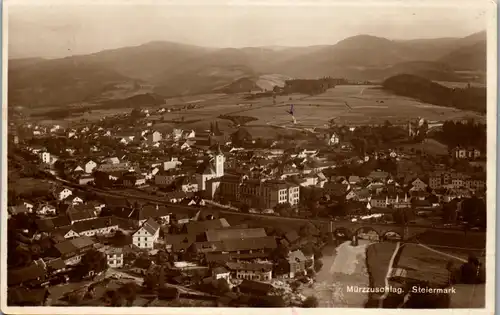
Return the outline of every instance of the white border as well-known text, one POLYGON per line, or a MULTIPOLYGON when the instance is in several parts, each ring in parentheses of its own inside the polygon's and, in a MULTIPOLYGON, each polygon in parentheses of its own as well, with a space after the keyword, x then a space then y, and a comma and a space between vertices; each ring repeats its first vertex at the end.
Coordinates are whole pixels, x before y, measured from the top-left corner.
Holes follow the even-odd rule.
POLYGON ((360 0, 345 2, 331 0, 306 1, 296 0, 271 0, 267 1, 237 0, 211 0, 206 2, 199 0, 119 0, 4 0, 3 7, 2 28, 3 32, 2 77, 3 87, 2 102, 2 179, 1 186, 2 214, 0 243, 1 270, 0 277, 1 284, 0 303, 2 313, 9 314, 164 314, 195 314, 199 315, 210 314, 230 314, 237 312, 241 315, 261 313, 270 315, 296 313, 321 315, 328 311, 337 314, 399 314, 403 312, 417 314, 424 313, 446 314, 493 314, 495 309, 495 276, 496 184, 497 126, 496 122, 497 110, 497 5, 494 0, 434 0, 392 1, 360 0), (6 302, 7 284, 6 280, 7 272, 6 268, 7 260, 6 250, 7 240, 7 213, 6 209, 7 199, 7 136, 8 123, 7 118, 7 111, 8 23, 8 4, 23 5, 73 5, 98 4, 129 5, 139 3, 147 5, 237 5, 250 6, 255 5, 262 6, 273 5, 284 6, 336 6, 340 5, 357 6, 376 6, 381 5, 414 6, 422 5, 429 6, 465 6, 469 5, 476 6, 481 5, 482 1, 487 17, 487 63, 488 67, 487 80, 487 144, 488 167, 487 186, 488 191, 487 198, 487 247, 486 263, 487 267, 486 298, 486 307, 482 309, 441 309, 437 310, 395 309, 325 308, 310 309, 270 308, 207 308, 123 307, 118 308, 102 307, 7 307, 6 302))

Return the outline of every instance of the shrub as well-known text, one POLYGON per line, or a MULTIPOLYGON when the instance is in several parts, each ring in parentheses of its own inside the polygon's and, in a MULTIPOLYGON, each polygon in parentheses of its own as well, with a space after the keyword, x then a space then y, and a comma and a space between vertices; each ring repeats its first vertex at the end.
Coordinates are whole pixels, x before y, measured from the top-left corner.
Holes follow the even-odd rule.
POLYGON ((307 308, 315 308, 319 306, 319 303, 318 299, 314 296, 310 296, 305 299, 302 305, 302 307, 307 308))

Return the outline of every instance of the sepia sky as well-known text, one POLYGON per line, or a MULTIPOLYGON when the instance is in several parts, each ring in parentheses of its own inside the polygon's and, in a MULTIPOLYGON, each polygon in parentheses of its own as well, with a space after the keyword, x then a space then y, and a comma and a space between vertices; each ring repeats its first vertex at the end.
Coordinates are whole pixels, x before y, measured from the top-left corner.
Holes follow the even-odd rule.
POLYGON ((395 39, 433 38, 440 37, 462 37, 486 29, 485 7, 471 6, 470 1, 448 1, 449 6, 421 6, 369 5, 360 0, 356 6, 302 6, 196 5, 181 6, 165 5, 95 5, 62 5, 48 0, 52 5, 34 5, 27 1, 18 0, 10 3, 8 10, 9 26, 9 58, 40 57, 51 58, 90 53, 108 49, 138 45, 151 41, 163 40, 212 47, 281 46, 301 46, 333 44, 347 37, 362 34, 366 34, 395 39))

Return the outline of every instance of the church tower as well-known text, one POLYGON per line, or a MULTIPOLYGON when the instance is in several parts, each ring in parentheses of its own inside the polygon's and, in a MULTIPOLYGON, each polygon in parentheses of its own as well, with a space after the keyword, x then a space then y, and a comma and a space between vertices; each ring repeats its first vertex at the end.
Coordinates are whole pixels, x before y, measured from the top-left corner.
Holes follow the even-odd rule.
POLYGON ((217 148, 217 150, 215 153, 215 169, 216 177, 222 177, 224 174, 224 166, 225 158, 221 150, 219 145, 217 148))

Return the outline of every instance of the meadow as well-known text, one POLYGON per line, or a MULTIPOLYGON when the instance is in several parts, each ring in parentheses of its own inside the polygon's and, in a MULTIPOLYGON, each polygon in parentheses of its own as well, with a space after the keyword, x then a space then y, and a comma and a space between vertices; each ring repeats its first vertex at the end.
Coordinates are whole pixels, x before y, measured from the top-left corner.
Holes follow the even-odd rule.
MULTIPOLYGON (((211 123, 217 121, 221 130, 230 132, 237 129, 229 121, 218 119, 218 115, 236 115, 254 117, 258 119, 245 126, 251 131, 255 128, 256 132, 265 136, 274 137, 278 128, 296 129, 318 127, 322 127, 328 124, 329 120, 334 119, 337 124, 355 125, 374 124, 383 124, 386 120, 392 123, 405 123, 410 119, 421 117, 431 121, 474 118, 478 121, 485 121, 485 116, 478 113, 423 103, 416 100, 391 94, 376 86, 352 85, 340 85, 319 95, 310 96, 301 94, 296 94, 284 96, 277 96, 275 100, 271 97, 249 100, 245 99, 243 94, 228 95, 224 94, 210 94, 179 97, 168 99, 163 107, 181 109, 162 114, 164 122, 157 126, 167 132, 173 128, 196 129, 207 129, 211 123), (287 112, 293 103, 297 124, 293 125, 291 116, 287 112), (195 104, 197 108, 185 109, 181 108, 189 104, 195 104), (184 119, 185 123, 180 122, 184 119)), ((69 118, 74 122, 83 118, 92 121, 98 120, 102 117, 130 111, 132 109, 122 108, 110 110, 93 110, 89 113, 69 118)), ((161 115, 153 115, 149 119, 159 120, 161 115)), ((156 106, 149 109, 159 108, 156 106)))

